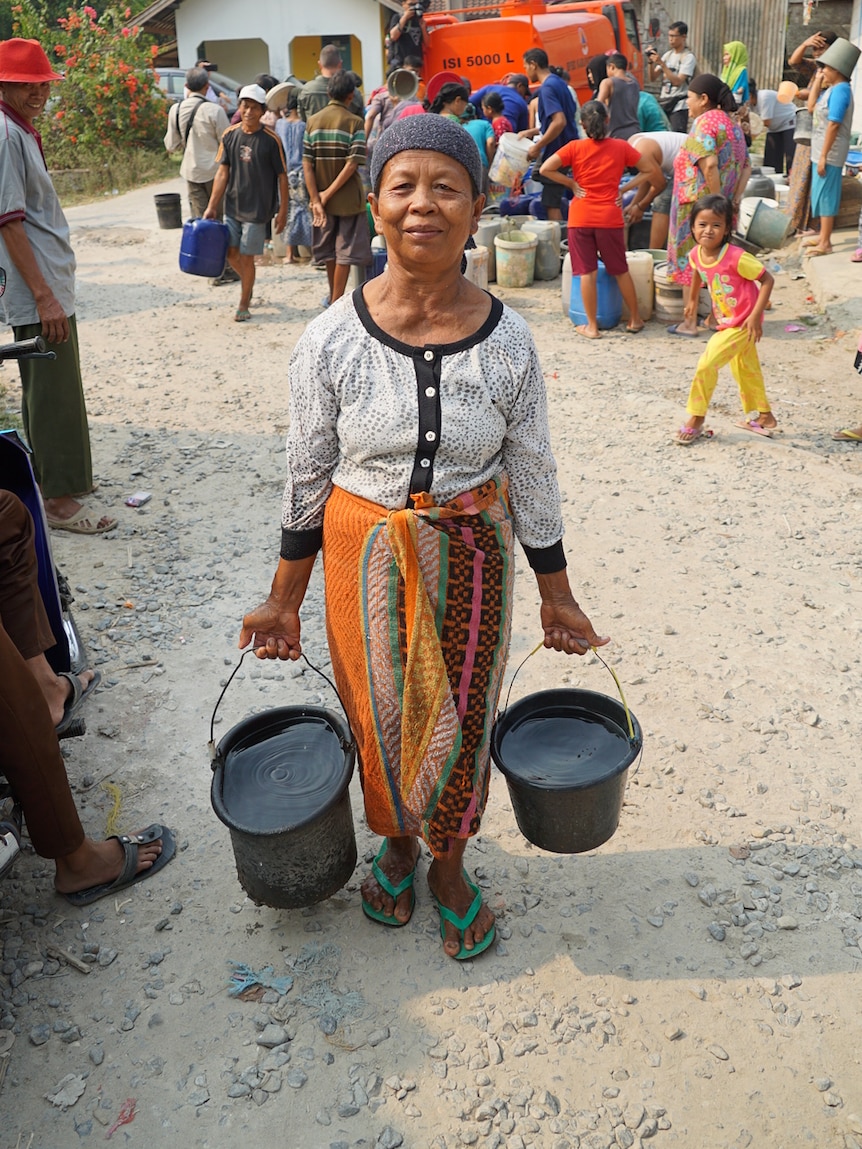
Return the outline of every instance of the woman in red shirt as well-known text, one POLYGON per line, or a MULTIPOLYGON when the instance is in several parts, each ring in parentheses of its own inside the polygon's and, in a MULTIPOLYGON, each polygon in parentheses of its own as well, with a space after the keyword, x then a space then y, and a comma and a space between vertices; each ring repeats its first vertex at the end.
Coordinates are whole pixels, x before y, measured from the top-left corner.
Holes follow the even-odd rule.
POLYGON ((601 336, 597 322, 597 276, 599 255, 609 273, 616 278, 630 314, 627 332, 634 334, 642 330, 644 323, 639 314, 635 290, 627 265, 624 234, 624 221, 619 190, 620 180, 626 168, 634 168, 648 175, 655 195, 664 189, 666 181, 657 162, 643 155, 625 141, 607 137, 609 118, 607 106, 597 101, 590 101, 583 106, 580 119, 587 139, 578 139, 564 146, 541 165, 541 175, 572 189, 574 194, 570 204, 568 219, 569 248, 573 274, 580 277, 581 296, 588 323, 574 327, 577 334, 595 340, 601 336), (564 168, 571 168, 571 176, 562 173, 564 168))

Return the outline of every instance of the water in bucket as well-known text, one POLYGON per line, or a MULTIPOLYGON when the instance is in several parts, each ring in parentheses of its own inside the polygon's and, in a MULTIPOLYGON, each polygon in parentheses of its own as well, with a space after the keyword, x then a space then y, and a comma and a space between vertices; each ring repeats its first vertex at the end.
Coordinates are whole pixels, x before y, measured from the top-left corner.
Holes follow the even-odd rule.
POLYGON ((344 751, 336 732, 326 722, 304 718, 261 740, 251 737, 240 740, 226 753, 222 797, 226 811, 236 823, 263 831, 281 829, 287 826, 300 824, 317 813, 338 789, 344 774, 344 751))
POLYGON ((530 717, 511 728, 507 735, 506 750, 507 760, 521 763, 519 774, 522 780, 539 784, 550 783, 564 788, 568 786, 589 786, 600 780, 624 758, 629 746, 628 736, 617 723, 602 715, 573 710, 563 715, 540 715, 530 717))
POLYGON ((619 825, 629 767, 638 758, 642 745, 642 733, 638 722, 624 704, 598 693, 576 689, 559 689, 533 694, 507 708, 497 718, 492 732, 491 755, 505 778, 518 827, 530 843, 555 853, 585 853, 608 841, 619 825))

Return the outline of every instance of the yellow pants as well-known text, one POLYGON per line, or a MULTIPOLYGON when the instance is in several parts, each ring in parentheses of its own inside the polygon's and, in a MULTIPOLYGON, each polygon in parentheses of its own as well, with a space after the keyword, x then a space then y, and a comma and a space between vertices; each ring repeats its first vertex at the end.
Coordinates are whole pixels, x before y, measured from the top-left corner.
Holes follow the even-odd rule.
POLYGON ((729 364, 738 386, 744 414, 755 412, 765 413, 771 410, 765 391, 763 376, 755 343, 750 341, 746 328, 728 328, 717 332, 710 338, 706 348, 698 363, 690 389, 686 410, 689 415, 705 417, 717 382, 720 368, 729 364))

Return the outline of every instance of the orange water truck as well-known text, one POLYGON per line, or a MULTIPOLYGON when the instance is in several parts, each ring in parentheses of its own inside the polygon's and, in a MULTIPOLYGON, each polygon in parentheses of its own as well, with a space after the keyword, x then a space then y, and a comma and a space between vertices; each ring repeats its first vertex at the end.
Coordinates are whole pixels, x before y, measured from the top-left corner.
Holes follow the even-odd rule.
POLYGON ((500 82, 509 74, 523 72, 523 53, 531 48, 542 48, 547 52, 550 64, 565 68, 581 102, 592 97, 586 77, 586 66, 591 57, 617 51, 625 55, 636 78, 643 84, 643 57, 635 7, 627 0, 611 0, 607 2, 547 3, 542 0, 505 0, 501 4, 425 14, 430 44, 425 50, 423 70, 426 79, 439 72, 454 72, 468 79, 473 89, 500 82))

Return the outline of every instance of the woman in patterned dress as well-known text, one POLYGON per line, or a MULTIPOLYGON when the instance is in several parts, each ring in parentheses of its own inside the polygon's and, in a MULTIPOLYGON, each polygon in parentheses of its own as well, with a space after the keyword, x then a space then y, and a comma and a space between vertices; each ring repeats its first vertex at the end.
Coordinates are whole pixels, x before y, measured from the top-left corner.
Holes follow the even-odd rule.
MULTIPOLYGON (((688 86, 687 101, 692 123, 689 134, 674 161, 674 191, 670 213, 668 251, 668 276, 674 283, 690 285, 692 273, 688 258, 694 244, 689 221, 695 203, 704 193, 720 194, 731 200, 737 210, 751 170, 743 132, 735 118, 736 104, 730 88, 715 75, 704 74, 694 78, 688 86)), ((675 326, 677 334, 695 334, 697 330, 695 317, 675 326)))
POLYGON ((301 654, 299 610, 318 551, 323 546, 328 634, 335 676, 357 743, 367 822, 385 840, 361 891, 365 915, 387 926, 406 926, 415 905, 413 881, 423 839, 432 853, 427 882, 438 909, 444 953, 459 960, 478 955, 495 940, 494 916, 462 867, 466 843, 478 831, 489 787, 489 739, 509 643, 515 536, 520 540, 538 581, 545 646, 579 655, 603 642, 575 601, 566 576, 556 467, 550 449, 544 382, 529 329, 524 320, 461 276, 461 255, 483 209, 479 153, 460 125, 429 115, 398 121, 380 138, 373 157, 371 205, 377 229, 387 239, 388 269, 316 318, 298 342, 290 363, 290 411, 281 557, 268 600, 244 618, 240 644, 254 643, 259 658, 297 659, 301 654))

